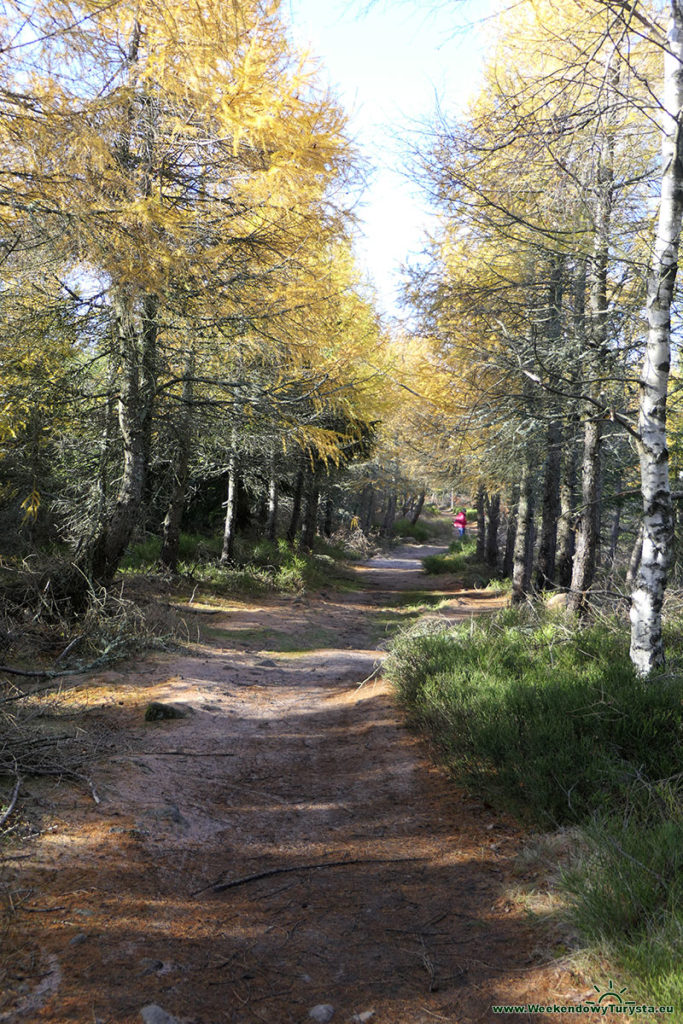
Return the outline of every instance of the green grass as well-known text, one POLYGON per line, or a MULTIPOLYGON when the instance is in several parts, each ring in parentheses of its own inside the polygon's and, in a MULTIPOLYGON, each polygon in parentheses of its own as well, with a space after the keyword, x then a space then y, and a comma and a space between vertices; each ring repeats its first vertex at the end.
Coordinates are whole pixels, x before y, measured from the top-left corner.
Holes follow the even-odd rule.
POLYGON ((420 543, 425 543, 433 536, 432 532, 426 524, 419 521, 415 524, 412 524, 409 519, 402 518, 396 521, 392 529, 392 535, 396 537, 408 537, 415 540, 420 543))
MULTIPOLYGON (((423 566, 426 572, 431 575, 457 575, 463 587, 478 588, 492 585, 492 571, 490 567, 476 560, 476 540, 466 536, 465 538, 453 540, 450 544, 447 552, 428 556, 422 559, 423 566)), ((505 590, 504 584, 500 592, 505 590)))
POLYGON ((491 578, 485 586, 486 591, 496 594, 511 594, 513 589, 512 580, 509 578, 491 578))
POLYGON ((680 778, 672 781, 635 786, 619 811, 595 820, 585 827, 581 853, 562 875, 561 888, 568 899, 573 922, 603 955, 617 965, 620 976, 645 999, 656 1001, 658 1005, 670 1004, 683 1011, 683 796, 680 778))
MULTIPOLYGON (((582 827, 581 853, 565 874, 563 882, 574 924, 631 982, 642 997, 681 1006, 683 996, 683 820, 681 758, 683 747, 683 674, 671 673, 643 681, 635 675, 628 656, 628 635, 623 623, 605 621, 582 629, 523 610, 508 609, 494 617, 454 626, 426 620, 395 638, 386 669, 411 720, 432 736, 452 773, 491 800, 546 828, 571 823, 582 827)), ((668 626, 680 645, 682 626, 668 626)))
POLYGON ((465 538, 452 541, 446 553, 430 555, 422 559, 422 563, 426 572, 431 575, 450 574, 461 573, 469 569, 476 550, 476 541, 466 537, 465 538))
POLYGON ((652 780, 668 777, 680 769, 681 733, 683 726, 683 679, 667 677, 655 685, 637 678, 629 661, 627 639, 622 630, 596 626, 572 633, 560 621, 531 619, 517 609, 507 609, 496 616, 465 625, 445 626, 431 621, 396 639, 388 669, 411 716, 435 735, 454 771, 543 824, 578 822, 606 806, 644 772, 652 780))

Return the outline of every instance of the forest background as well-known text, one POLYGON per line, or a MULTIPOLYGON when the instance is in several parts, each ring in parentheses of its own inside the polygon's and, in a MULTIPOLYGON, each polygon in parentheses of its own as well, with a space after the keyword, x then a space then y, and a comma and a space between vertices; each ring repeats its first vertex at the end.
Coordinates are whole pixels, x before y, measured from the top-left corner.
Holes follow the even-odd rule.
POLYGON ((89 585, 110 585, 131 540, 160 535, 162 565, 177 568, 182 514, 196 533, 215 533, 222 518, 222 563, 233 562, 235 534, 252 519, 274 541, 280 520, 291 543, 304 519, 303 547, 311 549, 319 525, 328 536, 338 522, 372 528, 379 493, 381 532, 390 536, 398 503, 413 519, 428 489, 480 490, 490 513, 489 560, 497 559, 500 502, 509 510, 504 573, 514 575, 514 600, 529 592, 535 556, 537 584, 570 587, 570 606, 580 612, 600 561, 611 567, 619 544, 632 537, 632 658, 645 674, 663 662, 660 612, 673 535, 666 469, 665 409, 671 354, 649 300, 650 333, 646 359, 645 294, 667 290, 655 313, 667 324, 677 255, 677 160, 667 160, 666 144, 676 147, 678 98, 665 67, 678 59, 663 22, 664 6, 528 3, 493 23, 482 84, 465 117, 435 120, 415 156, 415 173, 435 205, 437 227, 418 266, 406 277, 406 299, 418 328, 409 334, 382 326, 353 259, 353 224, 364 171, 341 110, 294 47, 276 6, 179 12, 171 5, 6 5, 3 26, 3 136, 9 158, 3 180, 5 350, 3 354, 3 513, 9 552, 63 550, 71 567, 51 584, 54 600, 81 604, 89 585), (645 514, 638 515, 636 460, 640 461, 645 514), (663 213, 656 246, 653 218, 660 194, 663 213), (542 511, 536 547, 533 503, 542 511))

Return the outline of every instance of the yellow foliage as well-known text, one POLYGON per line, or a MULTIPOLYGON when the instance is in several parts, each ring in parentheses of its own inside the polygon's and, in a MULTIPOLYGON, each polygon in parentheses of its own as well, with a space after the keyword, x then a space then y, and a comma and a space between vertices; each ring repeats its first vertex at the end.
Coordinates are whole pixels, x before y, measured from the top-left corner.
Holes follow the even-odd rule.
POLYGON ((34 488, 31 494, 21 503, 21 507, 25 512, 22 523, 33 522, 37 518, 41 502, 40 493, 34 488))

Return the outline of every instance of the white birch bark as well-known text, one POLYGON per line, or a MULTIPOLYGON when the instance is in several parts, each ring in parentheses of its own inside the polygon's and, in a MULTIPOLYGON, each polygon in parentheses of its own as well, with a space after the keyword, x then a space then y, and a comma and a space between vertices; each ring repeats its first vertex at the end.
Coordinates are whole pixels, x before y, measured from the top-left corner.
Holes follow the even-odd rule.
POLYGON ((683 168, 681 162, 681 116, 683 108, 683 0, 670 0, 670 16, 664 60, 664 92, 662 118, 662 172, 661 197, 652 269, 648 286, 647 310, 649 329, 640 382, 639 425, 639 448, 643 505, 643 538, 642 557, 631 599, 631 660, 641 676, 664 664, 662 633, 662 607, 672 543, 672 519, 666 431, 666 405, 670 360, 671 308, 677 269, 683 207, 683 168))
POLYGON ((235 448, 236 444, 236 432, 233 427, 232 447, 230 453, 228 467, 228 485, 225 509, 224 531, 221 558, 221 564, 230 564, 233 560, 235 537, 236 501, 237 481, 237 461, 235 448))

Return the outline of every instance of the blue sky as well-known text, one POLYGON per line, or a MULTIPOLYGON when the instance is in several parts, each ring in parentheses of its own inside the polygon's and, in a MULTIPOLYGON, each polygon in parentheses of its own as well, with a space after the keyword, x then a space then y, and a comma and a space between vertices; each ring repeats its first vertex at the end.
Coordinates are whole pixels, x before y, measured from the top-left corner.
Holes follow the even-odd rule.
MULTIPOLYGON (((418 256, 430 215, 417 187, 406 179, 403 170, 412 140, 436 107, 436 96, 448 112, 460 111, 476 84, 481 60, 482 30, 463 28, 466 8, 453 3, 431 6, 428 0, 385 0, 365 9, 361 0, 284 0, 284 10, 290 14, 295 42, 320 61, 323 72, 352 118, 352 130, 374 171, 360 211, 364 237, 358 241, 357 252, 377 287, 379 309, 391 315, 398 315, 397 295, 400 264, 418 256)), ((478 13, 488 4, 479 0, 478 13)))

